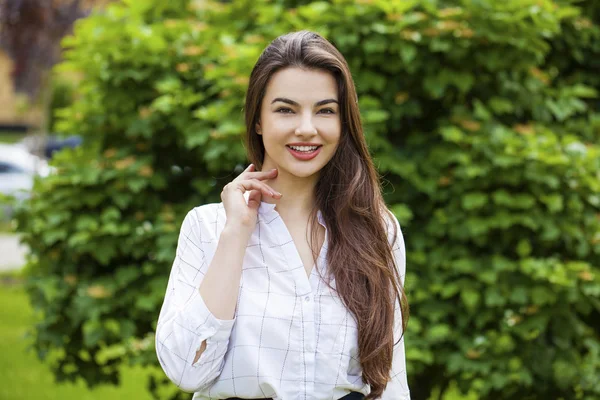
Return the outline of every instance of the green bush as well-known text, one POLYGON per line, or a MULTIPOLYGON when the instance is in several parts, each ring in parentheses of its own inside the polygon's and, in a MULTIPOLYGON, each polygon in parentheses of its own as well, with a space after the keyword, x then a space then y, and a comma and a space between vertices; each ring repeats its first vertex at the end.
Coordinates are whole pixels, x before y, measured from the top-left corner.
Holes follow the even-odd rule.
POLYGON ((76 84, 65 77, 59 76, 55 74, 52 78, 51 83, 51 98, 49 108, 48 132, 52 133, 56 133, 56 129, 55 125, 57 121, 56 115, 58 110, 68 107, 75 101, 74 94, 76 84))
POLYGON ((18 214, 19 229, 31 249, 29 295, 43 317, 35 329, 35 346, 41 358, 48 352, 60 351, 54 370, 59 379, 84 378, 88 383, 117 382, 120 363, 155 364, 153 333, 174 254, 180 221, 190 207, 219 200, 220 188, 240 171, 244 163, 242 106, 249 73, 261 50, 277 35, 293 30, 314 29, 332 40, 347 58, 355 78, 368 141, 384 180, 387 200, 403 226, 408 253, 406 287, 412 310, 406 342, 412 398, 426 400, 435 386, 443 392, 452 381, 482 399, 593 398, 600 396, 600 170, 600 105, 599 101, 600 9, 592 0, 575 3, 544 0, 482 1, 404 1, 376 0, 313 2, 240 0, 229 3, 145 0, 127 0, 76 24, 75 35, 65 41, 66 59, 61 68, 85 72, 76 103, 60 112, 59 130, 84 135, 85 147, 61 152, 54 161, 59 173, 36 184, 34 197, 18 214))

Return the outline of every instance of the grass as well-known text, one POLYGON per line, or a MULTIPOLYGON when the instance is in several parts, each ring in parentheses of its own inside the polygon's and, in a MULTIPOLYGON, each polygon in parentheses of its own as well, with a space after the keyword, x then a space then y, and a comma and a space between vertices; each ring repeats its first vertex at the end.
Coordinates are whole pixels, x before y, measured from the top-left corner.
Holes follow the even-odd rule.
POLYGON ((74 384, 58 384, 54 382, 53 377, 47 365, 40 361, 33 351, 27 351, 29 343, 25 336, 26 331, 34 322, 34 317, 25 292, 21 284, 18 274, 3 274, 0 278, 0 340, 0 372, 0 400, 97 400, 104 399, 151 400, 151 396, 145 389, 148 374, 143 368, 123 368, 122 383, 120 387, 105 386, 90 390, 81 382, 74 384))
POLYGON ((25 137, 25 134, 23 133, 3 132, 0 132, 0 143, 5 143, 9 144, 11 143, 15 143, 19 141, 25 137))

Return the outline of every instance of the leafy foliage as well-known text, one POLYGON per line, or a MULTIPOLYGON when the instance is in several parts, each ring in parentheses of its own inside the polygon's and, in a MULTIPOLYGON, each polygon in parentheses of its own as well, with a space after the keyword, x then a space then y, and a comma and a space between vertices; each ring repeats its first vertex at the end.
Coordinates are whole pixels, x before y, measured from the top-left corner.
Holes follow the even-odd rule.
POLYGON ((451 381, 484 399, 593 398, 600 396, 600 242, 600 115, 598 65, 600 58, 600 8, 591 1, 573 3, 544 0, 472 1, 236 1, 231 3, 143 0, 126 0, 77 24, 74 35, 63 43, 69 50, 61 68, 85 72, 77 102, 60 112, 59 130, 84 135, 86 147, 60 152, 54 162, 60 173, 36 183, 35 195, 18 216, 20 229, 31 250, 29 295, 44 317, 34 332, 39 356, 59 348, 62 352, 54 371, 61 380, 82 377, 91 384, 117 380, 117 366, 124 361, 154 365, 153 333, 175 249, 179 223, 190 207, 217 200, 222 186, 241 170, 246 157, 241 143, 243 98, 249 74, 261 50, 279 33, 313 28, 333 41, 349 61, 356 82, 366 134, 384 180, 387 201, 402 223, 408 251, 407 291, 412 310, 406 341, 410 383, 414 399, 427 399, 433 387, 446 388, 451 381))

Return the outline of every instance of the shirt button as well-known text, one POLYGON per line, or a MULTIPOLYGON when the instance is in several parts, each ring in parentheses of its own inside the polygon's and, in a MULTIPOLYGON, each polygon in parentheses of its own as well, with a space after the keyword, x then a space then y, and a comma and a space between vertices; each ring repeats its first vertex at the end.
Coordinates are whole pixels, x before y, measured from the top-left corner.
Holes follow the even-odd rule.
POLYGON ((305 296, 304 300, 305 300, 306 303, 310 302, 310 296, 305 296))

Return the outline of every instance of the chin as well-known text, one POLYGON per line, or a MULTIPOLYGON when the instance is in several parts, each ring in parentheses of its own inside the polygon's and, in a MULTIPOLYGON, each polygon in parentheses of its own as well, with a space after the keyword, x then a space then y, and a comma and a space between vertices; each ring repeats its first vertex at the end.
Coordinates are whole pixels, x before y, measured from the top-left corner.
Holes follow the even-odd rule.
POLYGON ((309 178, 315 175, 319 171, 314 171, 316 172, 304 173, 295 173, 291 174, 298 178, 309 178))
POLYGON ((291 168, 286 171, 291 175, 298 178, 309 178, 319 173, 320 169, 320 168, 301 169, 295 168, 291 168))

